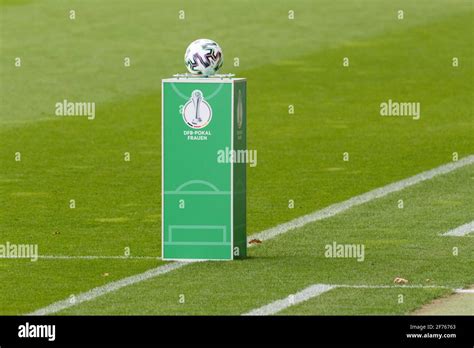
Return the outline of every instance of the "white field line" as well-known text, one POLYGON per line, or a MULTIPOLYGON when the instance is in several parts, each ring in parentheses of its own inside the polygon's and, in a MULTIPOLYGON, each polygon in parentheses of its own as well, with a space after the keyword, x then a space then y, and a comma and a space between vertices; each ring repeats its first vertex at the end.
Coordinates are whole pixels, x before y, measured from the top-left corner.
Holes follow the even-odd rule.
POLYGON ((340 285, 318 284, 314 284, 294 294, 292 294, 283 299, 277 300, 261 307, 252 310, 242 315, 247 316, 257 316, 272 315, 297 304, 318 296, 325 292, 329 291, 336 288, 348 288, 355 289, 353 288, 374 289, 388 289, 395 288, 414 289, 437 288, 442 288, 454 290, 457 292, 462 289, 453 289, 447 286, 425 285, 340 285))
POLYGON ((149 259, 159 260, 162 258, 159 256, 132 256, 134 255, 126 256, 115 256, 93 255, 70 255, 72 256, 64 255, 39 255, 38 258, 41 259, 59 259, 63 260, 72 259, 83 259, 87 260, 104 259, 149 259))
POLYGON ((474 289, 456 289, 455 292, 458 293, 465 293, 474 294, 474 289))
MULTIPOLYGON (((385 186, 368 192, 339 203, 335 204, 323 209, 269 229, 259 233, 249 236, 248 240, 256 239, 267 240, 312 222, 330 217, 347 210, 350 208, 404 189, 405 188, 430 179, 436 176, 445 174, 474 163, 474 154, 461 159, 456 162, 449 163, 421 173, 411 177, 385 186)), ((152 278, 189 264, 184 262, 176 262, 157 267, 146 272, 119 280, 77 295, 81 298, 81 302, 89 301, 106 294, 117 290, 123 287, 135 284, 144 280, 152 278)), ((78 301, 72 303, 67 299, 55 303, 29 314, 32 315, 48 315, 76 305, 78 301)))
POLYGON ((470 155, 456 162, 449 163, 421 173, 403 180, 384 186, 354 197, 342 202, 331 205, 323 209, 290 221, 256 234, 249 238, 264 240, 271 239, 279 235, 287 232, 293 229, 301 227, 309 223, 325 219, 345 211, 353 207, 385 196, 394 192, 400 191, 406 188, 440 175, 445 174, 462 167, 474 163, 474 155, 470 155))
POLYGON ((466 235, 474 232, 474 221, 471 221, 471 222, 464 224, 460 226, 442 234, 442 236, 464 236, 466 235))
POLYGON ((291 306, 308 300, 317 296, 334 288, 334 286, 323 284, 316 284, 308 287, 302 290, 283 299, 272 302, 266 305, 253 310, 242 315, 254 316, 258 316, 271 315, 291 306))
MULTIPOLYGON (((109 259, 144 259, 157 260, 161 260, 161 257, 157 256, 115 256, 93 255, 38 255, 37 257, 38 259, 67 260, 74 260, 81 259, 86 260, 109 259)), ((30 257, 0 256, 0 259, 32 259, 30 257)))
POLYGON ((352 285, 348 284, 350 285, 334 285, 335 287, 344 288, 352 288, 373 289, 386 289, 397 288, 414 289, 427 288, 425 289, 432 288, 441 288, 455 290, 452 287, 440 285, 352 285))
POLYGON ((88 301, 106 294, 117 290, 126 286, 144 281, 161 275, 180 268, 188 264, 184 262, 173 262, 147 271, 143 273, 125 278, 120 280, 109 283, 103 286, 97 287, 85 292, 64 300, 56 302, 48 306, 28 314, 29 315, 46 315, 58 312, 83 302, 88 301))

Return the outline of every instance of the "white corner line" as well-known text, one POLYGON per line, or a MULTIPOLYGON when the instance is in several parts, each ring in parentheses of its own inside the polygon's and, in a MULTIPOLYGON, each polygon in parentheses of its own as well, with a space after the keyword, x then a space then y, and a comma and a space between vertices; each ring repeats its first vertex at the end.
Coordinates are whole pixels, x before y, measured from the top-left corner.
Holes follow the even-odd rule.
POLYGON ((301 227, 309 223, 325 219, 345 211, 355 206, 363 204, 378 198, 384 197, 391 193, 399 191, 419 183, 433 178, 440 175, 448 173, 460 168, 474 163, 474 155, 470 155, 456 162, 452 162, 421 173, 403 180, 384 186, 354 197, 342 202, 331 205, 321 210, 311 213, 253 235, 247 240, 258 239, 262 241, 270 239, 294 229, 301 227))
MULTIPOLYGON (((312 222, 328 218, 356 206, 401 190, 405 188, 440 175, 445 174, 474 163, 474 155, 470 155, 455 162, 448 163, 408 178, 382 187, 354 197, 342 202, 327 207, 309 214, 255 234, 251 235, 248 240, 256 239, 267 240, 312 222)), ((182 267, 193 262, 174 262, 152 269, 140 274, 132 276, 97 287, 76 296, 76 301, 72 302, 68 299, 62 300, 54 303, 29 314, 30 315, 46 315, 55 313, 83 302, 92 300, 96 298, 124 287, 135 284, 148 279, 156 277, 182 267)))
POLYGON ((465 236, 469 234, 474 232, 474 220, 470 222, 462 225, 453 229, 442 234, 442 236, 457 236, 455 237, 465 236))
POLYGON ((390 289, 394 288, 415 289, 425 289, 440 288, 449 289, 458 292, 459 289, 456 290, 450 287, 433 285, 365 285, 319 284, 314 284, 294 294, 292 294, 283 299, 277 300, 261 307, 252 310, 241 315, 244 316, 263 316, 275 314, 285 309, 313 298, 331 290, 337 288, 348 288, 352 289, 356 288, 371 289, 390 289))

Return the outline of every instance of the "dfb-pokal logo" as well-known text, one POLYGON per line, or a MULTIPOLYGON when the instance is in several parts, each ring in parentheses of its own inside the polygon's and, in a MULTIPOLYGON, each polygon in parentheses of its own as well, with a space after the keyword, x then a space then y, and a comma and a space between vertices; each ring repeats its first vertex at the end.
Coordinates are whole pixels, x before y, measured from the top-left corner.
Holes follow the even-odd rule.
POLYGON ((202 91, 198 90, 194 90, 192 93, 190 98, 184 106, 182 112, 183 119, 186 124, 190 127, 194 129, 201 129, 205 127, 210 123, 212 116, 212 110, 208 102, 204 99, 202 91))

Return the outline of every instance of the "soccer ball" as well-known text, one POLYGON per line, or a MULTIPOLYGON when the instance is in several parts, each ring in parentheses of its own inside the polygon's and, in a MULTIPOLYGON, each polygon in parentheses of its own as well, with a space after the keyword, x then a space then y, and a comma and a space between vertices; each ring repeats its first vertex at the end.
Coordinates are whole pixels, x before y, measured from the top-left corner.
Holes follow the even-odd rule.
POLYGON ((185 64, 188 70, 191 74, 208 76, 216 73, 223 63, 223 55, 222 50, 216 42, 208 39, 198 39, 190 44, 187 49, 184 58, 185 64))

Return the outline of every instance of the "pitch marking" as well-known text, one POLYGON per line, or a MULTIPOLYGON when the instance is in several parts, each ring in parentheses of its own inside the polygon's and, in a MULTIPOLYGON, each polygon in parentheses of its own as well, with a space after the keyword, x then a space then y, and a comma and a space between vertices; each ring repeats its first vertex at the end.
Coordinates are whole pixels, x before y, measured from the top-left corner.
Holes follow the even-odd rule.
POLYGON ((39 255, 38 258, 41 259, 58 259, 63 260, 74 259, 72 260, 81 259, 85 260, 106 259, 140 259, 161 260, 161 257, 157 256, 115 256, 93 255, 39 255))
POLYGON ((414 289, 437 288, 442 288, 454 290, 457 292, 461 291, 465 292, 467 290, 458 289, 454 289, 444 286, 428 285, 338 285, 318 284, 314 284, 298 292, 283 299, 277 300, 268 304, 243 314, 245 316, 256 316, 273 315, 287 308, 321 295, 321 294, 336 288, 353 288, 376 289, 386 289, 397 288, 414 289))
POLYGON ((442 234, 442 236, 464 236, 473 232, 474 232, 474 221, 472 221, 470 222, 465 224, 451 230, 442 234))
POLYGON ((180 268, 188 264, 190 262, 174 262, 147 271, 143 273, 112 282, 102 286, 94 288, 86 292, 76 295, 73 300, 70 298, 56 302, 48 306, 28 314, 29 315, 46 315, 58 312, 86 301, 88 301, 117 290, 126 286, 144 281, 161 275, 180 268))
POLYGON ((382 187, 354 197, 342 202, 331 205, 323 209, 290 221, 251 236, 248 240, 253 239, 267 240, 289 231, 303 226, 309 223, 325 219, 345 211, 351 208, 388 195, 388 194, 402 190, 406 188, 440 175, 445 174, 470 164, 474 163, 474 155, 471 155, 458 161, 443 165, 408 178, 382 187))
MULTIPOLYGON (((340 203, 334 204, 326 208, 293 220, 250 236, 248 240, 254 239, 267 240, 312 222, 328 218, 356 206, 401 190, 405 188, 430 179, 436 176, 445 174, 474 163, 474 155, 470 155, 459 160, 459 161, 446 164, 405 179, 382 187, 354 197, 340 203)), ((57 302, 29 314, 32 315, 46 315, 55 313, 83 302, 89 301, 106 294, 127 286, 135 284, 148 279, 153 278, 184 266, 188 264, 187 262, 176 262, 155 268, 140 274, 128 277, 118 281, 113 282, 78 295, 75 302, 71 303, 68 299, 57 302), (76 300, 80 297, 80 302, 76 300)))
MULTIPOLYGON (((77 259, 86 260, 109 259, 118 259, 122 260, 131 259, 154 260, 162 260, 161 256, 134 256, 114 255, 110 256, 102 255, 38 255, 38 259, 62 260, 79 260, 77 259)), ((24 260, 25 258, 16 257, 12 256, 0 256, 0 259, 9 259, 24 260)))
POLYGON ((266 305, 248 312, 242 315, 254 316, 258 316, 271 315, 281 311, 282 310, 296 304, 306 301, 332 289, 336 287, 335 286, 323 284, 316 284, 310 286, 295 294, 291 295, 284 299, 278 300, 266 305))
POLYGON ((456 289, 455 292, 458 293, 465 293, 474 294, 474 289, 456 289))

